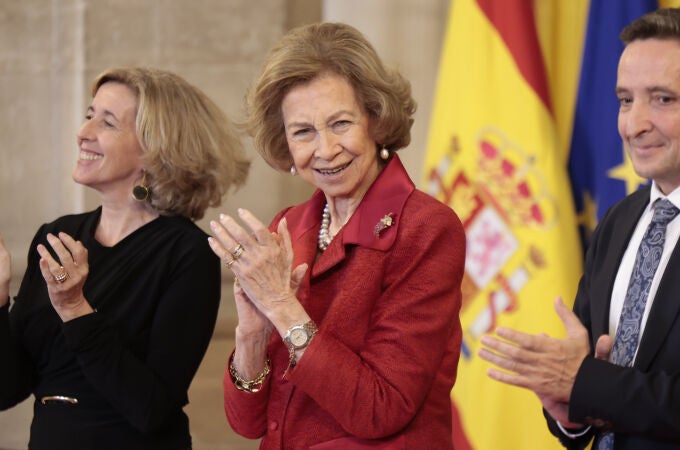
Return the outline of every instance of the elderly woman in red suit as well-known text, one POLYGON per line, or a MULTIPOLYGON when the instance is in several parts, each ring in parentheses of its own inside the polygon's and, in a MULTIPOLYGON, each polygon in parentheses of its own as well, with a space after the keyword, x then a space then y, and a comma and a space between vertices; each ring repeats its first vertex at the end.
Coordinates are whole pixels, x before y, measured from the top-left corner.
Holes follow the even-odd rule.
POLYGON ((399 73, 387 69, 364 37, 349 25, 325 23, 296 28, 271 50, 261 76, 247 97, 248 125, 258 151, 270 166, 296 174, 318 189, 306 203, 282 210, 268 228, 247 210, 238 209, 238 219, 224 214, 211 224, 215 237, 209 239, 212 249, 236 275, 234 290, 238 318, 234 351, 229 360, 224 382, 225 410, 233 430, 249 438, 262 438, 261 449, 451 449, 452 445, 450 393, 455 381, 461 341, 460 310, 465 250, 464 230, 453 210, 415 188, 395 152, 409 144, 414 105, 409 84, 399 73))

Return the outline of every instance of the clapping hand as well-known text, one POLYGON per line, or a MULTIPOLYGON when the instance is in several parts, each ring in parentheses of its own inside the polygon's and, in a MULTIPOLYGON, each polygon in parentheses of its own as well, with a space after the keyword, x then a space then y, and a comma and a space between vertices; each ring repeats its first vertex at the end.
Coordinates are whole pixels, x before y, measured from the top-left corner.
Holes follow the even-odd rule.
MULTIPOLYGON (((247 309, 253 306, 264 316, 271 320, 283 316, 294 317, 295 312, 305 314, 295 295, 299 284, 308 267, 305 263, 293 268, 293 250, 285 219, 281 220, 275 233, 269 231, 267 227, 247 210, 239 209, 239 216, 247 226, 242 226, 229 216, 221 215, 219 222, 211 221, 211 227, 216 236, 209 239, 210 246, 232 271, 238 279, 240 287, 243 291, 235 291, 235 294, 241 294, 246 296, 236 295, 237 309, 239 316, 239 327, 245 325, 242 320, 256 317, 255 312, 247 309), (247 298, 249 305, 241 304, 247 298)), ((278 324, 277 328, 281 328, 284 332, 289 324, 278 324)))
POLYGON ((479 357, 494 364, 497 368, 490 368, 486 373, 493 379, 511 385, 525 388, 534 392, 540 399, 544 407, 552 417, 567 427, 579 426, 568 421, 568 404, 576 374, 583 360, 590 352, 588 333, 575 314, 563 303, 561 297, 555 300, 555 310, 565 326, 567 337, 563 339, 552 338, 543 333, 532 335, 508 328, 502 327, 496 330, 497 337, 488 335, 481 338, 482 344, 487 347, 479 350, 479 357))
POLYGON ((48 292, 52 305, 64 322, 71 320, 94 311, 85 298, 83 292, 83 286, 89 272, 88 257, 87 249, 81 243, 62 231, 57 237, 48 232, 47 241, 58 257, 58 262, 43 244, 38 244, 37 249, 41 257, 40 262, 40 269, 47 285, 48 292))

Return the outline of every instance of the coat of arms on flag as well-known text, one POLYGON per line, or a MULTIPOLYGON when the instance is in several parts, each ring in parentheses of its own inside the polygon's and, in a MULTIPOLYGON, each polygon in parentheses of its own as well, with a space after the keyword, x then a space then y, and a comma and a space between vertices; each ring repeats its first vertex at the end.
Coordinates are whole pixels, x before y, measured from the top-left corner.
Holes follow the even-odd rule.
MULTIPOLYGON (((476 169, 473 178, 467 175, 456 160, 460 151, 456 137, 452 139, 450 152, 442 157, 438 164, 431 169, 428 188, 429 193, 450 206, 456 211, 465 227, 468 244, 463 290, 464 308, 484 290, 488 290, 488 294, 482 298, 486 305, 469 325, 465 337, 477 339, 494 328, 498 314, 513 312, 517 304, 519 292, 537 270, 546 265, 541 251, 530 242, 524 243, 512 229, 519 226, 538 229, 555 226, 557 217, 555 201, 541 175, 533 165, 533 158, 514 144, 498 130, 487 129, 480 132, 474 152, 476 156, 476 169)), ((463 340, 463 355, 468 358, 471 352, 463 340)))

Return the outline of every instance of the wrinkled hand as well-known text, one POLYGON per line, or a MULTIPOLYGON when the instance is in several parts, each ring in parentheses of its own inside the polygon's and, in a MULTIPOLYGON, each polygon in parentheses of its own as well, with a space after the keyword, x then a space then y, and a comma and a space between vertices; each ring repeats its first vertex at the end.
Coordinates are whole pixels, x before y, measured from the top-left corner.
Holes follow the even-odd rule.
MULTIPOLYGON (((234 296, 238 319, 238 325, 241 331, 245 333, 253 333, 262 332, 265 336, 269 336, 274 327, 272 323, 257 308, 249 299, 236 277, 233 288, 234 296)), ((306 269, 306 265, 302 265, 293 270, 291 281, 291 289, 296 292, 304 276, 306 269)))
POLYGON ((237 277, 234 282, 233 291, 238 320, 238 325, 243 332, 248 334, 253 333, 263 333, 268 337, 273 327, 271 323, 257 308, 248 298, 240 284, 237 277))
MULTIPOLYGON (((271 233, 268 228, 247 210, 238 209, 239 217, 251 231, 246 230, 230 216, 220 214, 220 222, 213 221, 209 224, 216 237, 209 239, 210 247, 228 266, 239 280, 240 287, 247 298, 257 310, 282 332, 294 323, 300 323, 308 317, 295 295, 300 281, 307 268, 305 263, 292 270, 293 256, 292 243, 285 219, 280 220, 276 233, 271 233), (236 252, 240 245, 242 252, 236 252)), ((245 307, 238 310, 244 314, 243 319, 255 317, 245 307)), ((243 324, 239 314, 239 328, 243 324)))
POLYGON ((486 372, 491 378, 507 384, 532 390, 539 398, 546 410, 566 427, 579 426, 568 421, 568 404, 577 371, 590 350, 587 330, 571 310, 565 306, 560 297, 555 300, 555 308, 565 327, 567 335, 564 339, 551 338, 545 334, 531 335, 507 328, 500 327, 496 332, 503 340, 488 335, 481 338, 481 343, 490 349, 485 348, 479 349, 479 357, 490 362, 504 371, 492 368, 486 372))
POLYGON ((0 235, 0 307, 4 306, 8 302, 9 296, 9 289, 11 277, 11 257, 0 235))
POLYGON ((36 247, 41 257, 39 265, 46 284, 51 303, 60 317, 65 322, 94 311, 83 295, 83 286, 89 273, 88 256, 87 250, 80 241, 76 241, 66 233, 61 232, 57 237, 48 232, 47 238, 48 242, 56 254, 59 261, 55 260, 45 246, 40 244, 36 247), (67 275, 66 279, 60 282, 56 279, 64 270, 67 275))

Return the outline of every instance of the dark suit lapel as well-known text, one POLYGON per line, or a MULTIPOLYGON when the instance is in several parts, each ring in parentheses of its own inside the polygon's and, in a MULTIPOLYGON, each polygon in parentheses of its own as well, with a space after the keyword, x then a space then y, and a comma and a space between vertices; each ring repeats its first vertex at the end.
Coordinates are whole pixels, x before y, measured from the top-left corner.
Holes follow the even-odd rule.
POLYGON ((599 280, 607 280, 609 283, 596 283, 594 290, 591 327, 593 343, 603 334, 609 334, 609 317, 612 292, 617 273, 628 244, 635 230, 638 221, 649 201, 649 188, 643 188, 633 194, 626 203, 622 203, 616 206, 616 210, 611 211, 611 217, 603 219, 604 229, 599 231, 602 235, 599 239, 602 249, 597 249, 600 253, 604 252, 604 257, 595 261, 594 264, 602 263, 602 268, 593 268, 592 271, 602 271, 599 280))
POLYGON ((667 266, 654 299, 647 322, 651 326, 646 326, 643 335, 638 351, 634 366, 643 370, 647 370, 674 323, 680 311, 680 284, 677 279, 677 274, 673 271, 680 266, 680 247, 676 241, 674 249, 667 266))

